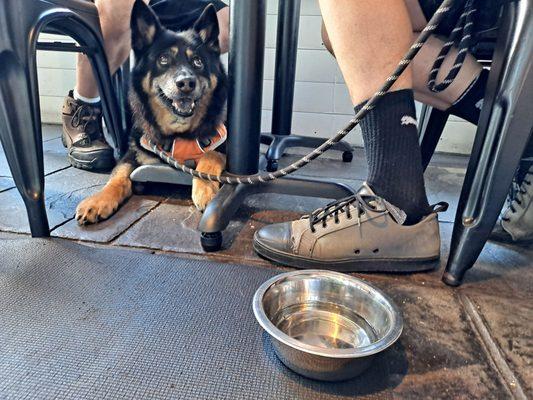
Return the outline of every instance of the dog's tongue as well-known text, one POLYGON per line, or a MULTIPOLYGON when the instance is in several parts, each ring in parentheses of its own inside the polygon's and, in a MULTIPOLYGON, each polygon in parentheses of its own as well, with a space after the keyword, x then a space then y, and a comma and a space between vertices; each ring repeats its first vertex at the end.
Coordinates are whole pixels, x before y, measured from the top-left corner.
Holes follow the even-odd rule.
POLYGON ((173 101, 173 107, 180 112, 185 113, 191 113, 194 111, 195 103, 192 99, 183 98, 185 99, 178 99, 173 101))

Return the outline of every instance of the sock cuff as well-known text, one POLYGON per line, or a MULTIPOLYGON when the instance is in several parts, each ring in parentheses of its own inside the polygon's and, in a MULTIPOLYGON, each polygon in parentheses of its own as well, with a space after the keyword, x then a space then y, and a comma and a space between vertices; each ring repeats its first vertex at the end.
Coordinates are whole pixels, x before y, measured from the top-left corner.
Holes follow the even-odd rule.
POLYGON ((74 88, 73 93, 73 98, 77 100, 79 100, 85 103, 91 104, 95 104, 100 102, 101 100, 100 96, 92 98, 80 95, 76 88, 74 88))
MULTIPOLYGON (((413 110, 415 110, 415 116, 416 114, 416 110, 414 107, 414 91, 411 89, 401 89, 387 92, 378 102, 373 110, 383 106, 383 104, 394 105, 402 103, 406 101, 413 105, 413 110)), ((364 106, 368 100, 367 99, 354 107, 354 111, 357 113, 364 106)))
MULTIPOLYGON (((396 130, 401 126, 412 125, 417 129, 418 125, 413 90, 409 89, 403 89, 398 91, 389 92, 383 96, 373 109, 372 108, 360 122, 361 129, 365 132, 370 132, 377 129, 396 130)), ((365 101, 354 108, 356 114, 364 106, 365 101)))

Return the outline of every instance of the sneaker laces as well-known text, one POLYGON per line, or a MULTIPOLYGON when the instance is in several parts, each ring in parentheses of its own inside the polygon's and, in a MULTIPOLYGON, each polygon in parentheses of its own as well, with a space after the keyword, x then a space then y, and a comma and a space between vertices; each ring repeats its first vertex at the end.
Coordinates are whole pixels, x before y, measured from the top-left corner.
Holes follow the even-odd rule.
POLYGON ((310 214, 303 217, 309 219, 309 225, 311 232, 316 233, 315 225, 321 224, 324 229, 333 217, 335 225, 340 222, 339 215, 346 214, 347 219, 353 219, 352 212, 356 215, 359 226, 361 223, 360 217, 368 211, 380 214, 389 213, 401 224, 405 221, 405 213, 386 201, 380 197, 375 195, 361 194, 357 194, 329 203, 325 207, 317 209, 310 214))
POLYGON ((72 117, 71 122, 72 127, 77 128, 81 125, 84 132, 88 135, 93 139, 97 139, 99 137, 92 137, 95 133, 98 134, 99 132, 99 119, 100 113, 98 109, 94 107, 87 105, 83 104, 78 106, 74 113, 72 117))

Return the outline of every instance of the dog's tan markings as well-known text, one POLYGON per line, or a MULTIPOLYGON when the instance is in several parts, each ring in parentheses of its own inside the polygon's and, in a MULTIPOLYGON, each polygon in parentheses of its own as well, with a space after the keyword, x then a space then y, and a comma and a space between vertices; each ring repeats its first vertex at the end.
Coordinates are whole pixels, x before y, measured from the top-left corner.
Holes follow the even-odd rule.
MULTIPOLYGON (((196 207, 201 211, 205 210, 209 202, 214 198, 220 187, 220 183, 203 180, 194 177, 192 185, 192 199, 196 207)), ((200 172, 216 175, 220 175, 225 168, 226 160, 224 155, 215 151, 211 151, 204 154, 197 164, 196 170, 200 172)))
POLYGON ((160 159, 154 155, 148 153, 144 151, 138 150, 136 153, 135 157, 137 162, 141 165, 148 165, 155 164, 160 162, 160 159))
POLYGON ((211 32, 211 28, 207 28, 200 30, 198 33, 203 42, 206 42, 211 32))
POLYGON ((76 213, 76 219, 80 225, 95 223, 110 217, 126 199, 130 197, 132 192, 132 184, 130 178, 133 167, 129 164, 124 163, 117 165, 112 172, 110 179, 101 191, 85 199, 77 206, 76 213))
POLYGON ((171 134, 186 132, 190 130, 190 123, 180 123, 180 122, 157 97, 150 97, 149 101, 153 113, 158 124, 161 129, 161 133, 165 135, 173 135, 171 134))
POLYGON ((151 83, 151 72, 148 72, 142 81, 142 87, 144 91, 148 94, 152 93, 153 91, 151 83))
POLYGON ((151 44, 154 40, 156 32, 156 27, 152 24, 148 24, 145 20, 141 19, 138 19, 138 28, 139 30, 142 34, 143 40, 147 45, 151 44))
POLYGON ((179 48, 178 46, 174 46, 170 48, 171 55, 172 54, 175 58, 178 54, 179 52, 179 48))
POLYGON ((210 77, 210 83, 212 88, 215 88, 217 86, 218 82, 218 76, 217 78, 216 74, 211 74, 210 77))
POLYGON ((186 52, 187 57, 191 58, 194 54, 195 53, 191 50, 193 49, 187 48, 185 52, 186 52))

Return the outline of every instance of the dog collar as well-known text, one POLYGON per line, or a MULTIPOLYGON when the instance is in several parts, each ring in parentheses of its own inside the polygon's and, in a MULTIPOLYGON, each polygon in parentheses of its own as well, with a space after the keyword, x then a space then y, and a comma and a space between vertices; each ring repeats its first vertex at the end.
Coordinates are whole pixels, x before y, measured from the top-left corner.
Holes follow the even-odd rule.
MULTIPOLYGON (((227 130, 224 124, 219 124, 216 128, 216 133, 212 138, 203 140, 203 141, 179 138, 175 138, 170 153, 173 159, 174 159, 181 164, 191 164, 196 165, 203 155, 205 153, 216 149, 225 142, 227 135, 227 130)), ((152 136, 148 133, 144 133, 140 139, 140 143, 143 148, 153 153, 154 151, 150 144, 151 140, 153 143, 152 136)), ((158 150, 163 150, 161 146, 157 145, 158 150)))

